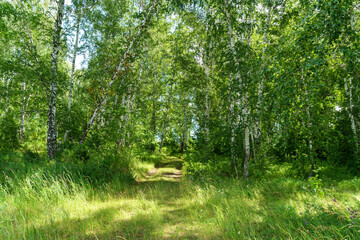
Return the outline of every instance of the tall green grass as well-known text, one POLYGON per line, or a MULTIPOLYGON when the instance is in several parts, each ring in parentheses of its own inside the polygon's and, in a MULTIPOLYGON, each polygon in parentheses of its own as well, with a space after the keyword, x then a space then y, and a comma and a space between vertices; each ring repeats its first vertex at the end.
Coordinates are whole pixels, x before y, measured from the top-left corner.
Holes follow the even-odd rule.
MULTIPOLYGON (((74 165, 63 162, 23 162, 14 157, 1 163, 0 183, 0 239, 158 239, 360 239, 360 183, 360 179, 356 178, 334 181, 316 178, 305 180, 294 179, 286 175, 286 168, 274 167, 266 177, 247 181, 223 177, 213 177, 201 174, 178 182, 155 178, 151 182, 146 180, 143 173, 157 165, 161 167, 162 163, 177 163, 179 159, 153 156, 148 159, 137 159, 132 162, 133 173, 144 181, 131 181, 122 175, 123 164, 112 163, 108 158, 109 165, 101 164, 103 172, 95 172, 96 176, 92 179, 89 172, 84 171, 85 164, 74 165), (113 175, 101 181, 108 171, 113 175)), ((95 157, 87 162, 95 165, 95 157)), ((171 168, 171 164, 165 168, 171 168)))
POLYGON ((258 181, 243 181, 227 179, 215 179, 205 178, 191 181, 187 180, 179 183, 162 181, 147 183, 135 183, 125 186, 119 180, 96 187, 87 182, 74 182, 70 174, 54 177, 34 173, 15 184, 13 179, 5 177, 7 182, 0 187, 0 239, 7 239, 360 239, 360 220, 356 217, 360 209, 360 179, 341 182, 337 185, 329 188, 320 187, 312 183, 286 178, 258 181))

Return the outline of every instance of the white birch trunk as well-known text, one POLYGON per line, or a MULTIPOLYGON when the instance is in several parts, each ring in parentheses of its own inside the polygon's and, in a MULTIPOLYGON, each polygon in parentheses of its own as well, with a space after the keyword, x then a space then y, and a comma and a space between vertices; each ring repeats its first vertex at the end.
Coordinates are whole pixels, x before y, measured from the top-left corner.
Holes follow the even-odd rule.
POLYGON ((250 144, 249 131, 249 127, 247 126, 246 125, 245 130, 244 145, 245 151, 245 155, 243 169, 243 174, 245 179, 247 179, 249 176, 249 169, 250 151, 250 144))
MULTIPOLYGON (((206 85, 205 90, 206 91, 205 96, 205 143, 206 147, 209 141, 209 124, 210 110, 211 112, 210 105, 209 94, 210 88, 209 90, 211 82, 206 81, 206 85)), ((209 80, 210 71, 208 66, 207 65, 205 69, 206 79, 209 80)))
POLYGON ((238 163, 236 154, 235 143, 235 136, 234 111, 234 101, 232 87, 233 89, 233 75, 231 72, 229 75, 229 84, 228 88, 229 96, 229 104, 230 102, 229 111, 229 125, 231 129, 230 130, 230 148, 231 160, 231 164, 234 168, 236 174, 236 178, 240 177, 239 176, 238 169, 238 163))
MULTIPOLYGON (((262 106, 263 95, 263 91, 265 79, 265 74, 263 74, 258 90, 257 94, 258 98, 256 105, 256 117, 254 127, 254 134, 255 142, 259 142, 259 140, 261 133, 260 124, 261 126, 261 120, 259 116, 260 110, 261 104, 262 106)), ((262 68, 264 68, 264 63, 266 56, 265 57, 266 50, 269 44, 268 37, 268 32, 270 27, 271 15, 271 10, 268 6, 267 13, 266 25, 265 29, 263 41, 264 41, 265 45, 263 48, 262 64, 262 68)))
MULTIPOLYGON (((136 97, 137 90, 138 86, 138 82, 136 82, 135 85, 133 92, 133 93, 129 107, 130 107, 129 112, 129 120, 128 125, 129 123, 132 130, 134 125, 133 121, 134 117, 133 116, 134 112, 134 108, 136 97)), ((130 144, 132 141, 132 131, 129 131, 128 133, 128 137, 130 144)), ((141 74, 141 68, 140 70, 140 76, 141 74)))
POLYGON ((24 140, 25 138, 25 119, 27 103, 28 101, 26 99, 26 85, 25 80, 22 84, 23 96, 23 101, 21 106, 20 115, 21 113, 19 121, 20 122, 19 137, 20 140, 24 140))
POLYGON ((64 0, 59 0, 58 3, 57 17, 55 22, 55 26, 53 38, 53 48, 51 56, 51 65, 52 79, 50 83, 49 102, 48 119, 47 142, 47 154, 48 158, 54 158, 56 153, 57 147, 56 148, 57 142, 56 119, 56 110, 57 88, 57 78, 58 56, 60 48, 60 44, 62 25, 64 5, 64 0))
MULTIPOLYGON (((131 85, 129 88, 127 97, 126 102, 126 112, 125 116, 123 116, 124 123, 123 124, 121 134, 123 140, 122 141, 123 147, 127 141, 128 143, 129 136, 129 132, 127 128, 128 128, 130 117, 130 113, 132 94, 132 92, 133 90, 131 85)), ((125 104, 124 105, 125 107, 125 104)))
POLYGON ((117 95, 116 94, 113 106, 112 110, 113 108, 113 110, 110 114, 110 115, 107 120, 106 125, 109 125, 112 118, 112 114, 116 107, 118 103, 118 100, 119 96, 117 95))
POLYGON ((180 153, 182 153, 185 149, 186 151, 187 145, 187 130, 188 132, 187 125, 187 103, 185 93, 183 97, 184 107, 183 111, 184 116, 183 121, 184 119, 183 125, 183 129, 182 138, 180 146, 180 153))
MULTIPOLYGON (((119 133, 120 137, 117 142, 120 149, 123 145, 124 141, 123 133, 124 125, 124 116, 123 113, 120 117, 119 122, 119 133)), ((124 109, 125 105, 126 94, 123 94, 121 104, 121 108, 124 109)))
POLYGON ((356 155, 358 155, 359 151, 358 131, 356 124, 355 115, 354 117, 353 110, 354 107, 353 102, 354 102, 353 97, 353 88, 352 79, 350 76, 349 80, 349 84, 348 82, 346 78, 345 77, 344 83, 345 87, 345 91, 347 95, 348 99, 348 108, 347 110, 351 124, 351 128, 353 133, 353 136, 355 144, 356 149, 355 150, 356 155))
POLYGON ((308 125, 309 135, 308 139, 309 143, 309 156, 311 165, 311 169, 310 172, 309 177, 312 177, 313 176, 314 164, 313 148, 313 144, 312 129, 312 120, 310 112, 310 108, 308 90, 306 90, 307 108, 308 125))
POLYGON ((164 142, 164 138, 166 133, 167 125, 167 121, 168 111, 170 107, 170 104, 172 97, 173 84, 171 84, 169 95, 168 99, 165 113, 164 118, 162 131, 161 135, 161 139, 159 149, 159 151, 160 153, 164 142))
POLYGON ((9 105, 8 101, 9 103, 9 89, 10 79, 9 77, 5 77, 6 85, 6 92, 5 107, 4 115, 5 117, 8 111, 9 105))
POLYGON ((156 106, 157 98, 156 94, 157 76, 155 72, 154 77, 153 87, 152 104, 152 116, 151 123, 153 135, 152 137, 152 141, 155 141, 156 131, 156 106))
MULTIPOLYGON (((208 146, 210 129, 209 131, 209 122, 211 110, 211 99, 210 99, 212 88, 212 69, 213 69, 211 56, 212 44, 211 40, 210 39, 209 45, 209 49, 207 52, 206 58, 204 60, 205 73, 206 77, 205 96, 205 127, 205 146, 208 146)), ((212 28, 208 29, 209 25, 207 25, 207 32, 211 31, 210 32, 211 35, 212 28)))
MULTIPOLYGON (((255 130, 254 131, 255 127, 255 124, 253 124, 253 119, 251 122, 251 125, 254 127, 251 127, 250 132, 250 136, 252 144, 253 148, 252 146, 253 154, 253 160, 255 164, 257 160, 256 159, 256 149, 255 144, 256 146, 255 139, 255 132, 254 134, 255 130)), ((254 118, 250 118, 252 119, 254 118)))
POLYGON ((309 152, 309 156, 311 167, 310 174, 309 172, 309 177, 311 177, 313 176, 314 164, 313 145, 312 126, 312 119, 310 111, 310 103, 308 86, 305 79, 304 78, 304 73, 302 68, 302 79, 304 86, 305 90, 306 104, 307 122, 308 132, 308 142, 309 152))
MULTIPOLYGON (((247 94, 243 92, 246 89, 242 89, 242 102, 243 114, 242 118, 243 120, 242 124, 244 128, 245 133, 244 136, 244 148, 245 152, 244 161, 243 176, 247 179, 249 175, 248 172, 248 166, 250 158, 250 146, 249 131, 248 116, 249 112, 247 104, 247 94)), ((231 21, 230 13, 228 8, 230 7, 230 2, 228 2, 224 9, 225 9, 226 17, 227 17, 228 33, 230 40, 229 45, 229 49, 232 51, 236 70, 236 79, 238 83, 241 87, 244 87, 239 69, 240 63, 239 65, 239 61, 237 57, 237 52, 235 44, 234 34, 231 21)))

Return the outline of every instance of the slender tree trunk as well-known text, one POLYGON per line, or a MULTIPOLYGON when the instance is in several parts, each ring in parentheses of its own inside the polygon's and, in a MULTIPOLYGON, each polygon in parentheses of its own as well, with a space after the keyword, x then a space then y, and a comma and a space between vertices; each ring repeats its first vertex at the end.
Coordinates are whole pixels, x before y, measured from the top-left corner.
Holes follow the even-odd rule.
POLYGON ((249 132, 249 128, 247 125, 245 128, 244 144, 245 150, 245 155, 243 169, 243 174, 245 179, 247 179, 249 176, 249 169, 250 151, 250 143, 249 132))
POLYGON ((117 66, 115 74, 112 77, 110 81, 106 87, 104 92, 105 92, 95 109, 86 127, 82 136, 80 143, 84 142, 92 126, 93 125, 100 108, 102 107, 108 96, 109 91, 111 87, 115 81, 118 75, 122 69, 126 61, 130 54, 130 53, 144 29, 148 23, 151 17, 151 14, 156 7, 157 5, 157 1, 154 1, 152 5, 151 5, 143 23, 136 34, 133 38, 123 56, 118 66, 117 66))
POLYGON ((105 115, 106 109, 107 99, 105 99, 103 103, 103 107, 100 110, 99 118, 100 120, 99 122, 101 123, 98 125, 98 129, 100 129, 100 127, 104 127, 105 125, 105 118, 104 113, 105 115))
POLYGON ((59 0, 58 3, 57 17, 55 23, 55 29, 53 37, 53 48, 51 56, 51 66, 52 78, 50 84, 49 102, 48 119, 47 142, 47 154, 48 158, 54 158, 56 153, 57 138, 56 125, 56 110, 57 88, 57 78, 58 56, 60 48, 60 44, 62 25, 64 5, 64 0, 59 0))
POLYGON ((118 99, 119 97, 117 94, 115 97, 114 103, 112 109, 112 113, 111 111, 110 115, 107 120, 106 125, 109 125, 112 118, 113 112, 115 109, 118 103, 118 99))
POLYGON ((173 82, 170 87, 170 90, 168 100, 167 102, 166 109, 164 117, 163 126, 161 135, 161 139, 159 149, 159 151, 160 153, 164 142, 164 139, 167 127, 167 117, 170 106, 170 103, 172 98, 173 82))
MULTIPOLYGON (((259 86, 257 95, 258 97, 256 105, 256 110, 255 108, 256 113, 254 126, 253 135, 254 140, 253 141, 254 161, 256 161, 256 149, 260 148, 260 145, 256 148, 255 145, 259 145, 261 144, 261 139, 260 141, 261 133, 261 116, 260 118, 261 107, 263 99, 263 92, 264 84, 266 80, 266 77, 264 73, 263 73, 261 81, 259 86)), ((266 50, 269 45, 268 32, 270 27, 271 19, 271 8, 267 6, 267 14, 266 25, 263 40, 265 44, 263 48, 262 62, 262 66, 260 67, 264 68, 265 66, 264 61, 265 63, 266 55, 266 50)))
MULTIPOLYGON (((352 77, 349 78, 349 83, 346 77, 344 80, 345 94, 347 95, 348 101, 347 111, 351 123, 351 127, 353 134, 353 138, 355 145, 355 154, 358 158, 359 154, 359 142, 358 129, 357 124, 360 124, 356 121, 356 117, 354 114, 354 110, 355 104, 354 106, 355 99, 359 99, 355 97, 358 94, 358 86, 353 84, 353 80, 356 80, 356 77, 355 77, 358 73, 354 68, 353 71, 352 77), (355 89, 355 96, 353 93, 355 89)), ((353 31, 355 31, 355 27, 354 24, 356 24, 355 18, 359 10, 358 6, 355 4, 352 9, 353 9, 351 16, 350 22, 350 26, 353 31)), ((357 61, 357 57, 356 56, 355 61, 356 62, 357 61)), ((344 70, 347 70, 343 65, 344 70)), ((339 63, 338 64, 341 66, 339 63)))
POLYGON ((4 115, 5 117, 8 111, 9 105, 9 89, 10 79, 9 77, 5 77, 6 87, 6 93, 5 104, 5 108, 4 115))
POLYGON ((131 112, 132 98, 133 94, 132 93, 133 91, 132 86, 130 86, 127 97, 126 104, 126 113, 124 117, 123 135, 124 136, 123 145, 125 145, 125 143, 128 143, 129 137, 129 132, 128 127, 130 123, 131 112))
MULTIPOLYGON (((203 62, 206 64, 204 64, 205 70, 206 79, 205 94, 205 120, 204 124, 205 132, 205 145, 206 149, 208 147, 210 130, 209 129, 209 122, 211 110, 211 101, 212 81, 212 73, 213 75, 212 68, 213 70, 212 61, 212 57, 211 53, 212 49, 212 41, 210 38, 208 49, 206 52, 206 57, 203 62)), ((207 30, 208 34, 211 34, 212 30, 212 25, 208 24, 207 25, 207 30)))
POLYGON ((187 142, 188 138, 187 134, 188 129, 187 128, 187 103, 185 95, 185 93, 183 98, 184 103, 184 107, 183 111, 184 115, 183 130, 182 137, 180 145, 180 153, 183 153, 187 148, 187 142))
POLYGON ((254 129, 255 127, 253 123, 253 119, 251 122, 251 123, 254 127, 253 126, 250 130, 250 135, 251 141, 253 148, 252 146, 253 154, 253 159, 254 163, 257 163, 256 153, 256 149, 255 144, 256 146, 255 139, 255 135, 254 137, 255 133, 254 134, 255 130, 254 129))
POLYGON ((127 143, 129 138, 129 132, 128 128, 130 121, 129 123, 130 117, 130 107, 131 103, 132 91, 133 91, 132 86, 130 86, 130 90, 127 98, 126 109, 127 109, 126 113, 125 118, 124 133, 125 143, 127 143))
MULTIPOLYGON (((71 119, 71 109, 73 92, 74 80, 75 67, 77 54, 78 46, 79 33, 81 17, 82 13, 80 8, 80 12, 77 19, 76 24, 76 33, 74 47, 73 57, 72 61, 71 78, 69 88, 68 110, 68 117, 67 115, 68 124, 70 123, 71 119)), ((66 142, 69 131, 69 127, 67 125, 67 129, 66 129, 63 142, 65 143, 66 142)))
MULTIPOLYGON (((308 102, 307 107, 307 111, 308 123, 309 134, 308 138, 309 144, 309 154, 311 166, 311 168, 310 172, 309 177, 313 177, 314 165, 313 147, 313 142, 312 129, 312 120, 310 112, 310 105, 308 102)), ((308 91, 306 91, 307 98, 307 102, 308 100, 308 91)))
MULTIPOLYGON (((211 82, 206 81, 205 94, 205 146, 207 147, 209 140, 209 124, 210 110, 211 112, 210 105, 210 86, 211 82)), ((206 79, 209 80, 209 75, 210 75, 208 66, 207 65, 205 71, 206 75, 206 79)))
POLYGON ((133 115, 135 114, 136 98, 137 93, 141 80, 142 70, 143 70, 141 65, 140 67, 139 74, 135 83, 135 87, 134 87, 132 96, 131 98, 129 114, 129 123, 131 131, 128 132, 128 137, 130 145, 131 147, 132 145, 133 132, 136 117, 133 115))
POLYGON ((353 87, 352 78, 350 77, 348 83, 347 79, 344 80, 345 90, 346 93, 348 98, 348 113, 351 124, 351 128, 353 133, 353 136, 355 144, 355 152, 358 157, 359 150, 358 131, 356 124, 355 116, 354 116, 353 112, 354 106, 353 101, 354 103, 353 94, 353 87))
MULTIPOLYGON (((130 129, 133 129, 134 127, 134 121, 135 117, 133 117, 134 111, 135 102, 136 100, 136 96, 138 85, 139 83, 137 82, 141 80, 138 80, 135 84, 135 86, 133 92, 133 93, 129 107, 130 107, 129 112, 129 119, 128 124, 130 124, 130 129)), ((129 131, 128 134, 129 143, 131 144, 132 140, 132 132, 134 131, 129 131)), ((141 70, 140 68, 140 76, 141 74, 142 68, 141 70)))
POLYGON ((251 153, 250 146, 250 129, 249 122, 250 114, 248 106, 248 100, 247 102, 248 97, 247 92, 244 92, 242 100, 243 106, 242 110, 243 120, 242 124, 244 129, 244 158, 243 171, 243 175, 245 179, 248 179, 249 175, 249 165, 251 153))
MULTIPOLYGON (((353 80, 350 76, 349 80, 349 84, 347 78, 344 78, 344 83, 345 93, 347 97, 348 103, 347 110, 348 114, 351 124, 351 128, 353 133, 353 137, 355 144, 355 152, 356 156, 359 156, 359 146, 358 129, 356 125, 357 124, 356 119, 354 115, 353 110, 354 105, 353 104, 354 100, 353 95, 354 85, 353 87, 352 80, 353 80)), ((353 31, 354 31, 354 20, 356 13, 359 9, 355 6, 353 6, 353 10, 350 21, 350 26, 353 31)), ((348 70, 345 65, 339 63, 337 59, 336 54, 337 49, 336 48, 334 55, 335 60, 339 67, 341 67, 345 72, 349 72, 349 68, 348 70)), ((353 69, 353 76, 356 73, 353 69)))
MULTIPOLYGON (((120 117, 119 126, 119 133, 120 137, 117 142, 120 148, 124 146, 127 140, 126 137, 130 136, 129 135, 127 128, 130 123, 129 121, 131 116, 132 106, 134 98, 135 93, 132 95, 133 90, 131 84, 127 92, 127 93, 122 96, 121 109, 126 109, 126 113, 121 115, 120 117)), ((136 92, 136 84, 135 86, 135 90, 136 92)))
POLYGON ((313 177, 314 165, 313 143, 312 126, 313 125, 310 109, 310 98, 308 86, 305 79, 304 78, 304 72, 302 68, 302 79, 304 86, 305 90, 306 104, 307 122, 308 132, 308 142, 309 152, 309 156, 311 167, 310 174, 309 172, 309 177, 313 177))
MULTIPOLYGON (((120 117, 119 122, 119 133, 120 137, 117 142, 117 143, 120 149, 123 146, 124 142, 124 126, 125 124, 124 119, 124 115, 123 113, 120 117)), ((121 108, 124 109, 125 107, 126 94, 123 94, 121 104, 121 108)))
POLYGON ((248 172, 248 166, 250 159, 250 148, 249 129, 248 116, 249 112, 247 104, 247 94, 245 93, 244 84, 240 73, 239 66, 240 66, 239 61, 237 55, 237 51, 235 46, 235 42, 233 30, 231 20, 229 9, 230 5, 231 5, 229 1, 226 6, 224 8, 226 15, 227 19, 228 33, 230 40, 229 45, 229 49, 233 54, 233 59, 235 64, 236 74, 236 79, 239 85, 239 86, 243 87, 242 92, 242 102, 241 106, 243 110, 242 112, 243 114, 242 119, 243 121, 242 126, 243 124, 245 134, 244 135, 244 148, 245 152, 244 161, 243 176, 247 179, 249 175, 248 172))
POLYGON ((228 88, 229 96, 229 118, 228 120, 230 128, 230 146, 231 160, 231 164, 234 168, 236 174, 236 178, 240 177, 239 176, 238 169, 238 162, 236 154, 235 143, 235 127, 236 127, 234 123, 235 114, 234 113, 234 99, 233 95, 234 95, 232 90, 233 88, 233 75, 231 72, 229 75, 229 84, 228 88))
POLYGON ((25 80, 22 84, 23 96, 23 101, 21 107, 20 113, 20 117, 19 121, 20 123, 19 136, 19 140, 24 140, 25 138, 25 119, 27 103, 28 101, 26 99, 26 85, 25 80))
POLYGON ((156 92, 157 84, 157 76, 155 72, 154 77, 154 79, 152 93, 152 116, 151 120, 152 132, 152 141, 156 142, 155 141, 156 133, 156 116, 157 98, 157 90, 156 92))

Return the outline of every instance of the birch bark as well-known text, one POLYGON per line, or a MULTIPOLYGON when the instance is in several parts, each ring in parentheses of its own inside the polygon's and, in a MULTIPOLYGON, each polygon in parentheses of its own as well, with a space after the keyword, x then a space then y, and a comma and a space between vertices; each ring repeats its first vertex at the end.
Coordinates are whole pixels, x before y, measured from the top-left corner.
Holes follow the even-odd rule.
POLYGON ((188 135, 187 130, 188 132, 187 125, 187 103, 185 94, 183 94, 183 103, 184 101, 183 112, 184 116, 183 121, 184 119, 183 126, 183 130, 182 137, 180 145, 180 153, 184 153, 182 152, 187 149, 187 145, 188 135))
POLYGON ((5 76, 5 79, 4 79, 6 83, 6 93, 5 104, 5 108, 4 115, 5 117, 8 111, 9 105, 8 101, 9 103, 9 90, 10 78, 7 76, 5 76))
MULTIPOLYGON (((248 166, 250 158, 250 144, 249 131, 248 116, 249 112, 247 104, 247 94, 245 93, 245 89, 242 89, 241 100, 241 106, 243 110, 242 113, 243 113, 242 120, 243 120, 242 124, 244 128, 244 148, 245 152, 243 170, 243 176, 247 179, 249 175, 248 168, 248 166)), ((235 77, 240 87, 244 87, 242 79, 239 68, 240 64, 239 65, 239 60, 237 56, 237 50, 235 44, 234 34, 231 19, 229 10, 230 6, 230 2, 227 2, 227 4, 224 8, 227 20, 228 34, 230 39, 229 44, 229 49, 233 54, 233 58, 235 65, 236 72, 235 77)))
POLYGON ((151 123, 153 136, 152 137, 152 141, 155 141, 156 131, 156 116, 157 98, 157 90, 156 92, 157 84, 157 76, 155 72, 154 75, 154 79, 152 93, 152 114, 151 123))
MULTIPOLYGON (((265 73, 264 75, 263 73, 261 81, 259 86, 257 95, 258 97, 256 105, 256 114, 254 128, 254 142, 256 143, 260 143, 261 127, 261 119, 259 115, 260 111, 260 108, 262 104, 264 83, 266 79, 265 73)), ((262 64, 262 68, 266 67, 265 66, 264 61, 265 63, 266 55, 266 50, 269 45, 268 31, 269 31, 271 20, 271 8, 269 7, 268 6, 267 13, 266 25, 263 39, 265 46, 263 47, 262 64)), ((255 152, 255 146, 253 146, 254 150, 255 152)))
POLYGON ((173 82, 170 87, 169 97, 168 98, 167 102, 166 109, 164 117, 163 126, 161 135, 161 139, 159 149, 159 151, 160 153, 164 142, 164 138, 166 133, 167 125, 167 118, 170 105, 170 103, 172 98, 173 82))
MULTIPOLYGON (((133 90, 133 92, 129 106, 129 119, 128 124, 130 125, 130 129, 133 129, 134 124, 133 119, 136 119, 133 116, 134 112, 134 108, 135 104, 136 96, 138 85, 139 84, 138 81, 137 81, 133 90)), ((129 131, 128 134, 128 140, 131 144, 132 140, 132 131, 129 131)), ((141 74, 141 68, 140 70, 140 76, 141 74)))
POLYGON ((20 111, 20 116, 19 123, 20 121, 19 138, 20 140, 24 140, 25 138, 25 121, 26 111, 30 97, 32 96, 30 94, 27 99, 26 96, 26 85, 25 80, 22 84, 23 97, 22 101, 23 100, 20 111))
POLYGON ((53 47, 51 57, 51 66, 52 78, 50 83, 49 96, 48 120, 47 141, 47 154, 48 158, 54 158, 56 153, 57 138, 56 123, 56 110, 57 88, 57 77, 58 57, 60 48, 60 44, 62 25, 64 5, 64 0, 59 0, 58 3, 57 17, 55 22, 53 40, 53 47))
POLYGON ((313 123, 310 111, 310 98, 308 86, 305 79, 304 78, 304 73, 302 68, 302 79, 304 86, 305 90, 306 106, 307 119, 308 135, 308 142, 309 152, 309 156, 311 167, 310 174, 309 172, 309 177, 313 177, 314 163, 313 144, 312 127, 313 123))
MULTIPOLYGON (((209 131, 210 133, 209 126, 209 122, 211 110, 211 98, 212 86, 213 70, 212 57, 211 53, 213 44, 211 40, 210 39, 208 49, 209 49, 206 54, 206 57, 204 61, 205 73, 206 77, 205 96, 205 124, 205 146, 208 146, 209 138, 209 131)), ((211 24, 209 28, 209 23, 207 26, 207 32, 211 34, 212 30, 212 26, 211 24)))
MULTIPOLYGON (((125 123, 124 120, 124 115, 123 113, 120 117, 119 122, 119 129, 118 134, 119 132, 120 137, 117 142, 117 143, 120 149, 122 147, 124 143, 124 139, 123 132, 125 123)), ((124 109, 125 107, 126 94, 123 94, 121 104, 121 108, 124 109)))
POLYGON ((355 115, 354 117, 353 110, 354 106, 353 101, 354 103, 353 94, 353 86, 352 79, 350 76, 349 80, 349 84, 348 82, 346 78, 345 77, 344 83, 345 91, 347 95, 348 99, 348 112, 349 118, 351 122, 351 128, 353 132, 355 144, 356 150, 355 148, 356 154, 357 156, 359 152, 359 151, 358 130, 356 124, 355 115))
POLYGON ((236 154, 235 143, 235 136, 234 111, 234 100, 232 88, 233 88, 233 75, 231 72, 229 75, 229 84, 228 88, 229 96, 229 118, 228 120, 230 128, 230 146, 231 160, 231 164, 234 168, 236 174, 236 178, 240 177, 239 176, 238 169, 238 163, 236 154))

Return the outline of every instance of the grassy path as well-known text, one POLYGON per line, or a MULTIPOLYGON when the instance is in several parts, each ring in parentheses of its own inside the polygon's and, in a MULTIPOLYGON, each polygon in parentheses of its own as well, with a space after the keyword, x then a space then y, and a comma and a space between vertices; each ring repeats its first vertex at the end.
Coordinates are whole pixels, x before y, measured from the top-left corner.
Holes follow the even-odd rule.
POLYGON ((182 169, 182 165, 183 161, 181 159, 174 157, 169 157, 158 164, 157 164, 151 169, 146 173, 145 178, 141 178, 136 181, 140 182, 159 181, 164 181, 177 182, 181 181, 183 176, 182 169))
POLYGON ((10 227, 13 231, 8 233, 8 238, 4 237, 0 239, 103 239, 124 239, 128 240, 143 239, 217 239, 216 227, 211 222, 212 230, 207 229, 208 224, 200 219, 198 214, 201 198, 195 198, 190 184, 183 178, 182 167, 182 160, 175 157, 168 157, 143 174, 139 176, 135 183, 124 187, 120 192, 118 186, 109 186, 94 193, 95 197, 89 198, 89 193, 79 192, 70 198, 66 197, 53 204, 39 205, 34 202, 21 212, 32 212, 33 217, 28 216, 25 222, 21 222, 21 216, 19 216, 18 223, 10 227))
MULTIPOLYGON (((211 236, 210 232, 203 232, 201 223, 196 221, 194 222, 192 217, 197 209, 197 204, 190 200, 188 185, 184 182, 182 168, 183 160, 175 157, 167 157, 145 173, 136 179, 136 184, 123 192, 122 198, 115 201, 124 202, 125 198, 130 198, 133 206, 124 211, 131 217, 118 223, 112 222, 115 231, 107 233, 103 235, 94 235, 94 239, 208 239, 200 236, 206 235, 211 236)), ((210 239, 216 239, 215 234, 210 239)))

